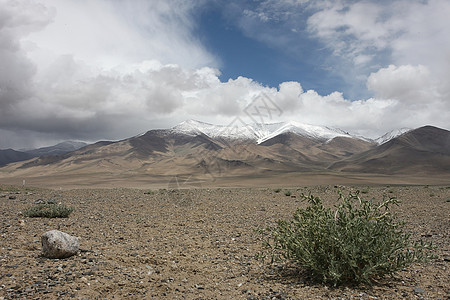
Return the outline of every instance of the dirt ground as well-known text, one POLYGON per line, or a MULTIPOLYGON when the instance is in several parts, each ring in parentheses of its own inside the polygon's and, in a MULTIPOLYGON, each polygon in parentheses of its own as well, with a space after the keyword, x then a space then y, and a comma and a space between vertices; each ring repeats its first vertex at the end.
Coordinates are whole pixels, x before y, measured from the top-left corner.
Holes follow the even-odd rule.
POLYGON ((1 187, 0 194, 0 299, 260 299, 450 299, 450 186, 323 186, 285 188, 278 192, 273 188, 222 188, 178 190, 100 189, 48 190, 50 189, 1 187), (402 202, 395 210, 408 224, 406 228, 415 240, 431 241, 437 246, 436 259, 427 264, 417 264, 372 286, 346 287, 333 288, 309 282, 301 273, 297 275, 282 265, 267 265, 256 259, 255 255, 262 249, 261 238, 254 229, 275 224, 277 219, 291 217, 296 208, 306 204, 300 200, 300 194, 310 192, 321 197, 328 206, 336 202, 338 188, 347 193, 351 190, 361 189, 363 197, 380 199, 385 195, 398 197, 402 202), (70 258, 58 260, 41 257, 40 237, 45 231, 56 229, 80 237, 81 253, 70 258), (39 200, 60 202, 74 208, 74 212, 65 219, 26 218, 20 213, 39 200), (291 196, 284 195, 287 190, 291 191, 291 196))

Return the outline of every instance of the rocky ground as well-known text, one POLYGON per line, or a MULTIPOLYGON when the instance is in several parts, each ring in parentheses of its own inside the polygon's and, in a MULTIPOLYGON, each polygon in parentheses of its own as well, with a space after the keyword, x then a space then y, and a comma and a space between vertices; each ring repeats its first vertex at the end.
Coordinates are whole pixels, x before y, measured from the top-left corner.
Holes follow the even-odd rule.
POLYGON ((372 286, 334 288, 312 283, 281 265, 266 265, 254 257, 262 249, 260 236, 254 232, 256 228, 275 224, 276 219, 290 217, 297 207, 306 205, 300 199, 299 194, 313 192, 330 205, 336 202, 338 188, 332 186, 298 187, 276 191, 272 188, 232 189, 151 190, 121 189, 51 190, 15 188, 3 186, 0 192, 0 299, 220 299, 450 299, 450 293, 450 186, 416 186, 340 187, 345 193, 358 188, 364 197, 380 199, 385 195, 396 196, 404 202, 395 209, 408 223, 406 228, 414 238, 435 242, 437 258, 426 264, 417 264, 372 286), (41 256, 40 236, 53 228, 80 237, 80 253, 67 259, 48 259, 41 256), (26 218, 20 212, 40 200, 60 202, 74 208, 74 212, 67 219, 26 218), (284 195, 288 189, 292 192, 291 196, 284 195))

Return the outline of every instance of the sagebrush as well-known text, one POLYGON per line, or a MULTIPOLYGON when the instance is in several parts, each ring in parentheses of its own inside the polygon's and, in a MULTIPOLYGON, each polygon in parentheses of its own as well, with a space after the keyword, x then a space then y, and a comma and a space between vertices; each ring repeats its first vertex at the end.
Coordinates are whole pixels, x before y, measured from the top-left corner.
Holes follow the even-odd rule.
POLYGON ((58 204, 49 203, 45 204, 40 204, 30 207, 23 212, 23 215, 27 217, 33 217, 54 218, 67 218, 73 212, 73 208, 67 206, 62 204, 58 204))
POLYGON ((424 261, 431 257, 432 245, 426 245, 422 242, 410 242, 410 234, 404 232, 404 222, 397 221, 395 216, 389 209, 391 205, 396 205, 400 202, 392 197, 383 199, 380 203, 376 203, 372 200, 364 200, 359 197, 359 190, 344 197, 340 192, 339 197, 339 203, 334 209, 324 207, 321 199, 312 195, 306 196, 302 194, 302 198, 308 201, 309 207, 298 209, 291 220, 279 220, 276 226, 261 231, 265 236, 264 249, 261 258, 270 257, 272 262, 279 260, 290 263, 307 272, 312 279, 332 285, 370 283, 387 275, 392 275, 417 261, 424 261))

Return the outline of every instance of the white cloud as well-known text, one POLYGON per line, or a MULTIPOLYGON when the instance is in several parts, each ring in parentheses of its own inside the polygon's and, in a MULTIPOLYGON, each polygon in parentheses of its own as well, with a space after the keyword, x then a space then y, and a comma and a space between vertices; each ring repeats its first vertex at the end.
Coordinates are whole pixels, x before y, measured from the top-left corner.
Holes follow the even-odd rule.
POLYGON ((111 68, 121 64, 139 63, 144 60, 156 59, 164 63, 176 63, 185 67, 191 68, 218 64, 216 58, 203 48, 200 42, 192 34, 194 25, 191 14, 201 2, 191 2, 176 0, 165 1, 161 0, 114 1, 100 0, 96 1, 56 0, 47 0, 44 5, 55 8, 56 14, 54 21, 41 31, 29 37, 27 41, 35 45, 33 56, 44 61, 51 61, 55 55, 66 54, 74 54, 78 59, 101 68, 111 68))
POLYGON ((346 5, 341 1, 336 2, 330 2, 321 10, 309 17, 308 22, 308 30, 315 35, 324 41, 328 47, 332 48, 335 54, 341 56, 348 56, 352 57, 363 53, 376 51, 385 48, 390 40, 398 33, 401 28, 396 28, 393 23, 383 20, 383 16, 389 8, 384 7, 378 4, 365 1, 353 3, 346 5))
MULTIPOLYGON (((445 0, 416 1, 402 0, 397 0, 384 4, 374 1, 342 1, 330 2, 326 1, 315 3, 320 8, 317 12, 308 18, 308 31, 319 39, 337 55, 355 62, 357 64, 362 63, 358 56, 389 59, 396 65, 404 65, 409 64, 416 65, 420 64, 428 66, 434 72, 442 74, 443 68, 448 75, 448 68, 441 63, 449 58, 450 38, 448 31, 450 24, 448 16, 450 12, 450 2, 445 0)), ((365 59, 366 64, 370 64, 371 60, 365 59)))
POLYGON ((57 1, 0 0, 0 64, 2 68, 0 75, 0 128, 2 132, 0 147, 20 145, 18 139, 9 138, 20 131, 23 135, 22 143, 27 144, 32 131, 38 136, 66 138, 70 136, 83 139, 110 138, 119 138, 156 125, 154 121, 162 115, 170 115, 177 107, 182 106, 183 98, 178 85, 204 84, 202 80, 188 74, 192 70, 204 66, 218 65, 216 58, 205 50, 193 34, 194 21, 191 14, 202 1, 194 3, 183 1, 139 1, 127 2, 99 1, 91 2, 67 0, 57 1), (150 72, 149 65, 156 69, 150 72), (193 83, 187 80, 199 81, 193 83))
POLYGON ((372 73, 369 77, 367 82, 368 88, 374 91, 379 98, 386 99, 397 99, 411 103, 418 102, 422 102, 426 97, 433 98, 438 98, 439 96, 436 91, 433 90, 435 85, 430 78, 431 74, 427 67, 421 65, 417 66, 407 65, 400 66, 390 65, 389 67, 381 69, 375 73, 372 73))
MULTIPOLYGON (((324 1, 310 1, 305 5, 295 1, 265 1, 254 10, 258 13, 266 13, 270 11, 279 18, 284 18, 291 28, 302 28, 308 31, 311 37, 319 40, 330 50, 337 59, 327 59, 326 64, 329 69, 340 74, 347 81, 357 85, 366 82, 368 89, 374 93, 374 98, 351 102, 342 98, 336 93, 323 97, 312 91, 308 91, 300 96, 302 111, 306 114, 301 117, 311 122, 331 124, 357 130, 369 132, 372 127, 372 135, 382 131, 404 126, 415 127, 426 124, 432 124, 446 128, 450 128, 450 83, 447 79, 450 75, 450 45, 450 18, 450 2, 446 0, 415 1, 405 0, 398 0, 381 3, 377 1, 324 1), (306 28, 302 25, 306 18, 306 28), (307 15, 308 10, 313 14, 307 15)), ((255 37, 275 46, 286 45, 287 32, 284 36, 270 36, 271 31, 253 33, 255 37), (259 38, 258 34, 264 35, 264 39, 259 38)))
MULTIPOLYGON (((394 19, 395 10, 386 16, 381 7, 373 7, 366 19, 360 17, 374 3, 360 2, 340 12, 335 6, 324 6, 315 16, 316 34, 324 39, 331 39, 338 55, 351 55, 355 64, 366 65, 377 53, 372 50, 390 48, 399 60, 408 55, 413 63, 404 62, 379 69, 368 76, 367 87, 374 92, 375 98, 350 102, 339 91, 323 96, 312 90, 304 91, 300 82, 282 82, 278 88, 265 87, 250 78, 240 77, 223 82, 219 80, 218 62, 193 36, 195 25, 190 12, 196 7, 181 1, 176 2, 154 1, 112 2, 104 1, 88 2, 72 1, 0 1, 0 65, 8 72, 0 72, 0 148, 39 145, 44 141, 50 143, 65 139, 97 140, 125 138, 152 128, 166 128, 184 120, 192 118, 214 123, 226 124, 238 116, 245 117, 244 108, 263 92, 267 95, 284 111, 281 116, 268 121, 295 120, 307 123, 333 126, 374 137, 394 128, 419 126, 431 123, 448 129, 450 117, 448 76, 440 78, 437 74, 449 74, 444 56, 449 54, 448 38, 434 26, 424 26, 425 33, 434 32, 434 37, 427 40, 431 45, 421 45, 418 36, 411 31, 406 32, 408 22, 394 19), (409 53, 412 46, 428 48, 419 52, 428 54, 424 58, 409 53), (344 47, 351 41, 338 36, 342 34, 352 36, 357 45, 349 50, 344 47), (438 39, 442 39, 440 48, 434 49, 438 39), (440 59, 434 62, 433 53, 440 59), (126 5, 120 11, 118 4, 126 5), (378 27, 372 33, 370 26, 378 27), (317 20, 325 20, 320 25, 317 20)), ((303 6, 302 1, 285 1, 283 5, 303 6)), ((404 11, 402 15, 412 16, 413 9, 404 11)), ((429 1, 429 9, 434 6, 440 1, 429 1)), ((437 11, 433 16, 444 22, 437 11)), ((276 5, 272 0, 266 4, 276 5)))

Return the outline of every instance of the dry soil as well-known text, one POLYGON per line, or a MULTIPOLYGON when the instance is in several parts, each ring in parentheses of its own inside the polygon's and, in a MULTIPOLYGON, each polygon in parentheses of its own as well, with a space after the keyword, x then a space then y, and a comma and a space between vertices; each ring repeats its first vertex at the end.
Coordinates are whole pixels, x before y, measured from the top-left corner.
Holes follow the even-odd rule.
POLYGON ((0 192, 0 299, 260 299, 450 299, 450 242, 449 238, 450 218, 450 186, 336 186, 290 187, 291 196, 285 196, 286 188, 276 192, 274 188, 223 188, 178 190, 96 189, 55 190, 32 188, 28 189, 3 186, 0 192), (277 219, 290 217, 297 207, 306 206, 300 199, 300 194, 310 192, 321 197, 328 206, 336 202, 338 188, 345 193, 360 188, 363 197, 380 199, 385 195, 398 197, 403 202, 395 210, 408 224, 406 228, 414 240, 421 239, 435 243, 437 258, 426 264, 417 264, 372 286, 350 286, 334 288, 310 282, 301 272, 297 273, 283 265, 267 265, 256 259, 255 255, 262 250, 261 237, 254 232, 256 228, 274 225, 277 219), (80 237, 81 253, 70 258, 58 260, 41 257, 40 237, 45 231, 56 229, 80 237), (68 219, 27 218, 20 213, 39 200, 61 202, 75 209, 68 219))

